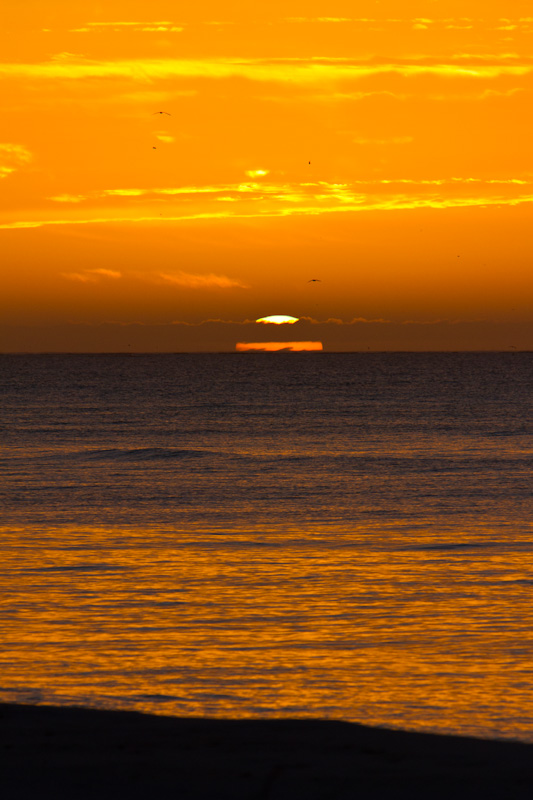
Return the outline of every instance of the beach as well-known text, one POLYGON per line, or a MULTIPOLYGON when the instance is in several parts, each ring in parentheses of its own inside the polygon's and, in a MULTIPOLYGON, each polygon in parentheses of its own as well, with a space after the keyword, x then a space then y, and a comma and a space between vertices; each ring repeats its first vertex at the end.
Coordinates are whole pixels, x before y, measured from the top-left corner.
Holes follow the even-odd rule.
POLYGON ((379 729, 341 721, 304 719, 244 720, 177 718, 122 711, 106 711, 77 708, 4 704, 0 705, 0 738, 3 796, 10 800, 60 798, 82 800, 121 798, 162 798, 234 800, 304 800, 363 798, 485 798, 529 798, 533 789, 533 747, 522 742, 486 740, 379 729))

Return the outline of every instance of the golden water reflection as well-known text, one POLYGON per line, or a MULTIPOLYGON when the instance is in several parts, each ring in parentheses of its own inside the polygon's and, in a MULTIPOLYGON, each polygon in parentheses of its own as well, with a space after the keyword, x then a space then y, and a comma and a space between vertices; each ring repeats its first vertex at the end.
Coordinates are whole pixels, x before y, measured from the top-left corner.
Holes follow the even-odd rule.
POLYGON ((175 531, 73 530, 21 531, 3 531, 4 559, 1 577, 2 610, 0 615, 2 698, 36 702, 69 702, 184 715, 239 716, 331 716, 370 724, 495 736, 511 736, 533 741, 531 594, 533 577, 530 565, 531 541, 500 532, 453 533, 453 540, 438 532, 423 541, 366 529, 347 532, 207 534, 175 531))

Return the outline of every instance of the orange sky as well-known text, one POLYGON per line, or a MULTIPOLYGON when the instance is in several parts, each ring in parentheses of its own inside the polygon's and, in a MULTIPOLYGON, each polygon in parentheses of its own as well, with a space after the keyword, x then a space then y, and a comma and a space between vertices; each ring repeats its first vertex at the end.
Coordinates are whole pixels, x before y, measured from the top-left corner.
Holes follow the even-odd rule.
POLYGON ((338 2, 195 2, 66 2, 25 0, 7 10, 1 31, 0 232, 3 286, 0 301, 3 349, 234 349, 238 341, 297 340, 298 327, 248 325, 248 321, 273 313, 305 317, 301 340, 322 341, 325 349, 410 349, 533 348, 533 158, 532 154, 533 12, 530 3, 453 0, 338 2))

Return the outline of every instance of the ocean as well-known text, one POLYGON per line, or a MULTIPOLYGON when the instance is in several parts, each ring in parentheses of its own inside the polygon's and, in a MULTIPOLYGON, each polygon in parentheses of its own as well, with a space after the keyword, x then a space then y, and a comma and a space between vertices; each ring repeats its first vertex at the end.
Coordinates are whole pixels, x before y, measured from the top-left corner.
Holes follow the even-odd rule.
POLYGON ((335 718, 385 727, 533 741, 533 481, 533 353, 269 353, 130 355, 0 355, 1 431, 0 699, 5 701, 129 709, 182 716, 335 718))

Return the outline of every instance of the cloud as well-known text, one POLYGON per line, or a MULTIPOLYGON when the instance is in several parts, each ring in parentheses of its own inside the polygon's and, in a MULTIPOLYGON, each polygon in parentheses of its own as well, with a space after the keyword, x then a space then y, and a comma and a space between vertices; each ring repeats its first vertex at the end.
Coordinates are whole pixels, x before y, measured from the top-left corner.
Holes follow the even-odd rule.
MULTIPOLYGON (((92 215, 87 210, 81 218, 78 208, 70 215, 64 214, 58 219, 51 211, 41 219, 13 220, 5 219, 0 224, 0 229, 30 228, 53 225, 119 223, 126 224, 158 223, 158 225, 184 221, 226 219, 255 219, 273 217, 315 215, 343 212, 404 210, 426 208, 438 209, 489 206, 516 206, 533 202, 533 176, 526 173, 518 177, 483 178, 463 176, 436 177, 418 179, 403 177, 353 180, 345 183, 333 183, 325 181, 310 181, 295 183, 262 183, 254 182, 202 186, 108 189, 81 196, 60 195, 52 199, 66 206, 86 201, 94 208, 92 215), (168 197, 163 218, 158 203, 157 212, 152 211, 154 199, 160 196, 168 197), (179 203, 170 200, 175 195, 179 203)), ((166 281, 183 285, 196 286, 206 282, 206 275, 199 278, 184 272, 165 276, 166 281)), ((209 281, 220 288, 238 284, 223 276, 210 275, 209 281)))
POLYGON ((290 17, 284 18, 279 22, 286 24, 314 25, 325 24, 350 25, 351 27, 366 28, 372 31, 380 31, 394 29, 408 28, 416 30, 427 30, 433 28, 447 30, 469 30, 476 29, 480 31, 507 31, 527 33, 531 32, 532 17, 526 17, 491 19, 490 15, 483 18, 453 17, 431 18, 380 18, 316 17, 290 17))
POLYGON ((172 274, 166 273, 159 273, 157 277, 161 282, 193 289, 211 289, 250 288, 248 285, 237 279, 230 278, 224 275, 208 274, 195 274, 178 271, 172 274))
MULTIPOLYGON (((196 289, 215 289, 250 288, 248 285, 237 279, 211 273, 207 274, 199 274, 188 273, 180 270, 172 273, 160 273, 156 274, 138 273, 129 276, 138 280, 196 289)), ((124 277, 120 271, 104 268, 92 268, 74 272, 61 273, 61 277, 67 280, 83 283, 95 283, 102 279, 118 280, 124 277)))
POLYGON ((521 77, 533 73, 533 64, 529 61, 519 64, 504 63, 460 65, 453 63, 432 63, 418 59, 407 61, 396 60, 385 63, 370 63, 355 59, 343 58, 274 58, 153 59, 102 61, 83 59, 72 54, 59 54, 60 56, 43 63, 0 63, 0 74, 13 77, 23 77, 35 80, 75 80, 87 78, 109 77, 124 78, 143 83, 174 78, 202 78, 221 79, 239 77, 260 82, 271 82, 308 84, 339 80, 356 80, 381 75, 396 74, 408 78, 423 75, 462 79, 468 78, 489 80, 505 76, 521 77))
POLYGON ((172 143, 175 141, 175 137, 167 132, 165 131, 157 131, 159 132, 155 132, 155 136, 158 140, 163 142, 166 143, 172 143))
POLYGON ((87 195, 78 195, 62 194, 64 195, 52 196, 46 198, 54 202, 67 203, 78 203, 83 201, 87 199, 87 195))
POLYGON ((102 196, 121 196, 128 197, 141 196, 147 194, 150 190, 143 189, 137 188, 123 188, 119 189, 115 189, 105 190, 99 194, 102 196))
POLYGON ((134 22, 136 21, 116 21, 114 22, 89 22, 78 28, 70 29, 70 33, 83 33, 111 31, 116 32, 136 32, 179 33, 185 29, 182 26, 170 21, 134 22))
POLYGON ((32 153, 23 145, 11 143, 0 143, 0 179, 5 178, 19 169, 32 160, 32 153))
POLYGON ((134 27, 138 27, 146 25, 159 26, 168 26, 175 23, 168 21, 161 21, 146 23, 148 22, 122 21, 106 21, 102 22, 99 22, 91 22, 87 23, 88 26, 94 28, 121 27, 129 28, 134 27))
POLYGON ((61 277, 73 281, 85 283, 92 283, 97 282, 99 278, 107 278, 115 280, 122 278, 122 274, 118 271, 102 268, 96 268, 92 269, 86 269, 80 272, 61 273, 61 277))
POLYGON ((114 279, 118 279, 122 277, 122 275, 119 271, 101 268, 86 270, 88 272, 95 275, 109 278, 114 279))
POLYGON ((96 277, 92 276, 87 273, 80 273, 73 272, 69 273, 61 273, 61 277, 68 280, 80 282, 85 283, 92 282, 96 282, 96 277))
MULTIPOLYGON (((141 198, 151 195, 173 196, 182 195, 192 198, 196 195, 219 195, 230 197, 229 193, 249 196, 256 194, 280 195, 290 199, 294 193, 287 184, 261 184, 252 182, 242 183, 195 186, 161 187, 140 188, 136 187, 109 189, 94 192, 84 195, 72 195, 66 194, 47 198, 57 202, 74 203, 109 198, 141 198)), ((248 173, 259 173, 265 175, 269 172, 265 170, 255 170, 248 173)))
MULTIPOLYGON (((99 190, 86 195, 61 195, 48 198, 57 202, 68 203, 78 203, 84 201, 95 202, 108 199, 138 198, 142 201, 151 196, 180 196, 181 201, 195 201, 198 196, 215 195, 211 198, 202 197, 203 201, 224 199, 244 202, 256 199, 266 199, 279 202, 307 202, 332 200, 346 202, 372 202, 372 196, 377 196, 382 186, 406 185, 423 188, 430 186, 447 186, 451 189, 461 184, 466 185, 475 184, 488 187, 492 185, 527 186, 533 185, 533 177, 486 178, 458 177, 453 176, 444 178, 403 178, 357 179, 344 183, 334 183, 326 181, 310 181, 294 183, 260 183, 254 182, 196 186, 160 187, 141 188, 134 187, 99 190), (366 193, 362 196, 360 187, 367 187, 366 193)), ((358 144, 396 144, 411 143, 411 137, 399 137, 395 139, 356 139, 358 144)))
POLYGON ((0 153, 6 154, 6 155, 19 163, 26 163, 31 160, 32 156, 31 152, 23 145, 10 143, 0 143, 0 153))
POLYGON ((439 93, 430 92, 425 95, 428 101, 439 102, 468 103, 478 101, 482 102, 496 98, 511 98, 518 94, 529 90, 524 87, 514 87, 510 89, 503 90, 488 88, 481 91, 456 93, 439 93))
MULTIPOLYGON (((83 218, 44 219, 11 221, 0 223, 0 230, 37 228, 52 225, 81 225, 163 223, 188 222, 196 220, 224 220, 254 219, 296 216, 319 216, 324 214, 369 211, 402 211, 426 208, 437 209, 500 206, 515 206, 533 203, 533 194, 508 197, 504 195, 493 196, 447 197, 440 195, 421 195, 417 196, 400 194, 373 197, 362 194, 353 198, 343 197, 339 204, 319 203, 328 197, 318 197, 316 204, 273 207, 264 208, 256 211, 239 210, 209 211, 167 214, 164 219, 158 215, 128 216, 111 214, 106 217, 99 216, 83 218)), ((168 282, 181 283, 175 276, 164 276, 168 282)), ((250 288, 239 281, 230 283, 245 288, 250 288)), ((217 280, 232 280, 219 276, 213 276, 217 280)), ((219 287, 224 288, 229 284, 223 283, 219 287)))
POLYGON ((245 173, 248 177, 253 178, 265 176, 269 174, 269 170, 259 169, 250 169, 252 170, 247 170, 245 173))

